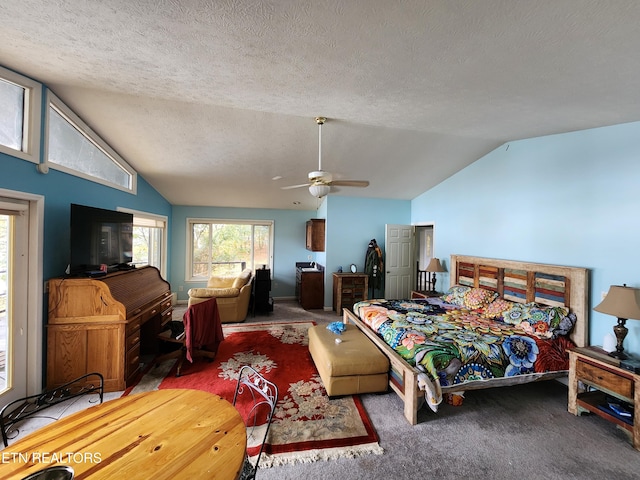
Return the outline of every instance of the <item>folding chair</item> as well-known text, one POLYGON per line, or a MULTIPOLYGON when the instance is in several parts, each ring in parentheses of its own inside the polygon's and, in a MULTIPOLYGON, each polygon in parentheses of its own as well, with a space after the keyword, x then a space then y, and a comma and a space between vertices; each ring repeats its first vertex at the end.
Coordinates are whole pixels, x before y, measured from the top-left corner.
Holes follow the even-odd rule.
POLYGON ((243 366, 240 370, 232 404, 242 413, 247 429, 247 448, 254 448, 255 440, 260 441, 259 452, 255 460, 255 465, 246 457, 243 465, 240 480, 251 480, 255 479, 261 455, 266 441, 278 398, 278 389, 275 384, 267 380, 263 376, 250 366, 243 366))
MULTIPOLYGON (((46 390, 42 393, 25 397, 9 403, 0 410, 0 427, 4 446, 7 447, 10 434, 18 435, 19 431, 16 425, 30 417, 39 417, 38 413, 48 408, 76 397, 93 393, 98 393, 99 403, 103 403, 104 387, 104 379, 100 373, 94 372, 82 376, 72 381, 50 390, 46 390)), ((58 418, 50 417, 53 421, 58 418)))

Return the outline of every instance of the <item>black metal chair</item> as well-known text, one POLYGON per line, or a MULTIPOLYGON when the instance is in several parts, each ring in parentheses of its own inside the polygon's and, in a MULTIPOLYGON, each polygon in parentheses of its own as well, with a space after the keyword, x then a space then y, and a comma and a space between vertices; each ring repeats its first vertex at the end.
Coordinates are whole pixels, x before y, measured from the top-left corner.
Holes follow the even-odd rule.
MULTIPOLYGON (((45 391, 39 394, 28 396, 9 403, 0 410, 0 426, 4 447, 8 446, 9 435, 14 434, 11 438, 15 438, 19 433, 18 424, 27 418, 38 416, 39 412, 73 398, 93 393, 97 393, 99 397, 99 403, 103 403, 104 391, 104 380, 102 374, 94 372, 82 376, 72 381, 51 390, 45 391)), ((47 417, 56 421, 55 417, 47 417)))
POLYGON ((278 389, 275 384, 267 380, 263 376, 250 366, 244 366, 240 370, 232 404, 237 407, 240 412, 247 412, 244 416, 245 425, 247 429, 247 442, 248 448, 259 440, 260 444, 259 452, 255 460, 255 464, 251 462, 247 455, 245 459, 240 477, 241 480, 250 480, 255 479, 256 474, 275 410, 278 397, 278 389))

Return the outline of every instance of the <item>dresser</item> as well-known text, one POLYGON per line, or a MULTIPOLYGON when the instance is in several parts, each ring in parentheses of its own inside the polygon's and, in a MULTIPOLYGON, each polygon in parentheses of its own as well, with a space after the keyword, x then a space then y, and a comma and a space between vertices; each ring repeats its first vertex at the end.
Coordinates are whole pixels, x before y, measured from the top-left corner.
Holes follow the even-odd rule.
POLYGON ((342 315, 343 307, 352 310, 354 304, 368 298, 368 282, 369 276, 364 273, 333 273, 333 309, 337 315, 342 315))
POLYGON ((142 354, 157 354, 157 335, 172 316, 172 307, 170 286, 155 267, 144 267, 137 269, 115 273, 99 278, 62 278, 49 280, 48 284, 47 365, 47 389, 55 388, 86 373, 99 372, 104 376, 105 391, 120 391, 131 385, 140 373, 142 354))

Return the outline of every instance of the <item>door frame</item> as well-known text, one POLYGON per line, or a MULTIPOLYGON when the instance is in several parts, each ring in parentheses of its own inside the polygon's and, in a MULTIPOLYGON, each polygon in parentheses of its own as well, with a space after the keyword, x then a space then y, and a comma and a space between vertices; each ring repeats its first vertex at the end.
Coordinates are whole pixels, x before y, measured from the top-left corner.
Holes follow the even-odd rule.
MULTIPOLYGON (((433 221, 429 222, 425 222, 413 223, 405 226, 414 228, 412 256, 412 262, 411 283, 410 290, 414 289, 416 282, 416 275, 415 266, 419 256, 419 245, 417 231, 421 228, 431 227, 432 231, 432 239, 433 237, 432 253, 435 258, 436 230, 436 223, 433 221)), ((387 283, 387 272, 385 267, 385 290, 387 283)), ((386 232, 386 225, 385 230, 386 232)))
POLYGON ((44 230, 44 208, 45 196, 0 188, 0 196, 29 202, 29 218, 28 222, 29 234, 27 251, 29 260, 28 264, 27 293, 27 363, 26 368, 27 376, 26 387, 28 396, 42 392, 43 382, 43 309, 44 293, 43 270, 44 230))

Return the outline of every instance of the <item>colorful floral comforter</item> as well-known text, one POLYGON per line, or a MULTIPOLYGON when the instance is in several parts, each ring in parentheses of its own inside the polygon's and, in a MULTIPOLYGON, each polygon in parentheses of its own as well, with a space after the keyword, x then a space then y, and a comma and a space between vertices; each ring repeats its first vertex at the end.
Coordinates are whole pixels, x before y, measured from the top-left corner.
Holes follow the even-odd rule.
POLYGON ((566 318, 553 319, 547 310, 540 307, 523 316, 524 309, 518 304, 516 313, 504 310, 498 318, 490 313, 491 307, 486 304, 474 309, 446 302, 441 298, 432 298, 424 300, 370 300, 357 303, 353 309, 355 314, 411 365, 425 373, 440 386, 462 384, 466 382, 554 371, 568 370, 568 349, 575 345, 558 327, 566 318))

